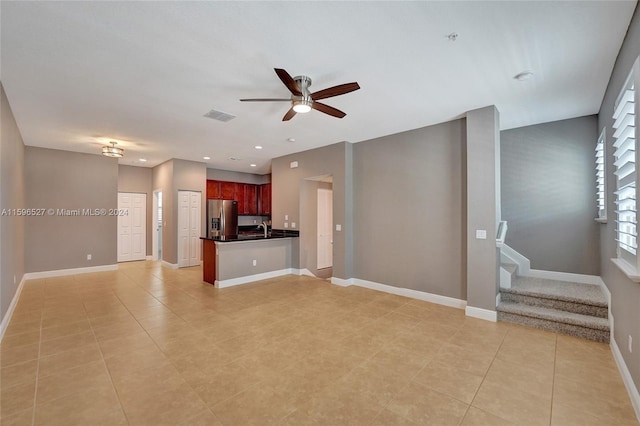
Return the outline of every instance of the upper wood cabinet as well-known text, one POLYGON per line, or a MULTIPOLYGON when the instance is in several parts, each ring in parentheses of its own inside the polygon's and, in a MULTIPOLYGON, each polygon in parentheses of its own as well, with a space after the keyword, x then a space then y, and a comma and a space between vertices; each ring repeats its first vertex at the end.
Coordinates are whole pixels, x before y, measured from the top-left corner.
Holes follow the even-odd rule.
POLYGON ((211 180, 207 180, 207 199, 223 199, 236 200, 238 203, 238 215, 259 215, 258 200, 260 190, 259 185, 243 183, 211 180))
POLYGON ((219 181, 211 180, 207 180, 206 191, 206 198, 209 199, 222 199, 221 186, 221 182, 219 181))
POLYGON ((266 184, 260 185, 260 190, 259 201, 260 199, 259 214, 262 215, 271 215, 271 182, 266 184))
POLYGON ((258 185, 252 184, 244 184, 244 199, 245 197, 244 210, 246 215, 258 215, 258 185))
POLYGON ((230 182, 222 181, 220 182, 221 186, 221 191, 222 199, 229 200, 237 200, 236 195, 236 188, 237 184, 234 182, 230 182))

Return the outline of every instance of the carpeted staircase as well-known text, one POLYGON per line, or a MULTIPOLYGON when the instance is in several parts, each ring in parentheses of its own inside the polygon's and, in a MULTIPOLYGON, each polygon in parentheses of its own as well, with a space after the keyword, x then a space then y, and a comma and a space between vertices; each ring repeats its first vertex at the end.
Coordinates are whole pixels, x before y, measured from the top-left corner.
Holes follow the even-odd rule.
POLYGON ((510 288, 500 288, 500 302, 497 308, 499 320, 515 323, 602 342, 609 342, 609 333, 608 306, 606 296, 598 285, 584 284, 521 276, 515 276, 515 268, 508 268, 512 275, 510 288))

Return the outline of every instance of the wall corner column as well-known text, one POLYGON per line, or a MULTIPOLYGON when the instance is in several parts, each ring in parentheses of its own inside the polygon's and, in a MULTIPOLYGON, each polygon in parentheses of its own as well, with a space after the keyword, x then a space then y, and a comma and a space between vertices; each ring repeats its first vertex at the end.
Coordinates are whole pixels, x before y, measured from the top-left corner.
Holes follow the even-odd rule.
POLYGON ((500 145, 499 112, 494 105, 467 112, 467 151, 466 155, 467 199, 467 233, 466 237, 467 247, 466 259, 467 273, 467 300, 466 315, 492 321, 497 321, 496 298, 499 288, 499 257, 495 242, 497 226, 500 220, 500 188, 499 159, 500 145))

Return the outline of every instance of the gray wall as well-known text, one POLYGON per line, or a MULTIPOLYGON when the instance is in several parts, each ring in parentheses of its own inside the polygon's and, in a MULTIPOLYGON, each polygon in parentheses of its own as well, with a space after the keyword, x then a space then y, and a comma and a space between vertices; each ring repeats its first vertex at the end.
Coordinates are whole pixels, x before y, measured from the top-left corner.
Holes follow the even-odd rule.
POLYGON ((616 257, 615 230, 615 214, 614 193, 616 184, 614 174, 613 159, 612 116, 614 103, 623 85, 634 62, 640 54, 640 7, 637 7, 627 32, 626 38, 618 55, 598 116, 598 134, 605 126, 607 135, 606 152, 608 223, 600 225, 600 245, 601 255, 600 260, 601 276, 611 293, 611 310, 615 319, 614 328, 614 337, 632 376, 637 389, 640 388, 640 358, 638 354, 640 350, 640 284, 630 281, 609 259, 616 257), (634 344, 633 353, 629 353, 627 346, 627 337, 632 336, 634 344))
POLYGON ((262 175, 246 173, 206 168, 206 180, 215 180, 246 183, 255 184, 260 184, 269 183, 271 180, 271 174, 262 175))
POLYGON ((225 280, 286 269, 291 268, 292 256, 292 239, 274 239, 253 242, 225 243, 216 243, 218 255, 216 259, 217 264, 216 271, 218 280, 225 280), (253 260, 256 260, 256 266, 253 266, 253 260))
MULTIPOLYGON (((24 160, 24 144, 3 87, 0 82, 0 113, 0 209, 15 209, 25 207, 24 160)), ((1 215, 0 220, 0 321, 4 318, 25 272, 24 255, 24 243, 25 221, 24 217, 1 215)))
POLYGON ((272 226, 276 229, 284 229, 285 215, 289 217, 287 221, 291 229, 292 223, 296 224, 295 229, 300 229, 299 248, 299 256, 293 255, 293 268, 308 268, 307 259, 311 258, 310 253, 316 249, 316 235, 301 227, 301 195, 305 179, 321 176, 329 175, 333 177, 333 216, 334 228, 333 239, 334 243, 333 270, 333 276, 344 279, 351 278, 351 255, 350 251, 352 235, 351 222, 352 213, 349 199, 351 191, 350 171, 352 167, 350 154, 352 147, 350 143, 342 142, 320 148, 280 157, 272 160, 272 226), (290 168, 290 163, 295 161, 299 162, 297 168, 290 168), (335 224, 342 224, 342 231, 335 231, 335 224))
MULTIPOLYGON (((32 208, 73 209, 115 209, 117 205, 118 165, 116 159, 96 155, 33 147, 25 147, 25 173, 26 207, 32 208)), ((117 264, 117 216, 60 216, 55 214, 38 217, 26 217, 25 244, 26 248, 25 265, 26 272, 36 272, 117 264), (92 254, 92 260, 87 260, 87 254, 92 254)))
POLYGON ((463 161, 465 138, 465 119, 449 122, 354 144, 354 199, 354 276, 362 279, 466 300, 466 280, 463 274, 465 225, 463 213, 465 209, 463 171, 463 161))
POLYGON ((142 193, 146 194, 146 255, 152 255, 152 243, 153 231, 155 228, 155 224, 153 224, 153 172, 151 168, 139 167, 123 165, 118 165, 118 192, 142 193))
POLYGON ((594 220, 597 216, 594 152, 598 134, 596 115, 524 127, 501 132, 502 204, 502 218, 508 222, 507 244, 530 260, 533 269, 594 275, 600 275, 599 225, 594 220))

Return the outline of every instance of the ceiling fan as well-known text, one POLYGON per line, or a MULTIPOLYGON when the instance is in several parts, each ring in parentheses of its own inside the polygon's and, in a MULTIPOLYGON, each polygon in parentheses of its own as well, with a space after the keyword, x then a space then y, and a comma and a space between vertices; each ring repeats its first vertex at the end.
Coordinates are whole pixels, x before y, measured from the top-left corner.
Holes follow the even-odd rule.
POLYGON ((240 101, 247 102, 280 102, 282 101, 291 102, 291 107, 281 121, 288 121, 297 113, 305 113, 313 109, 338 118, 342 118, 347 114, 339 110, 323 103, 317 102, 319 100, 341 95, 360 89, 360 87, 357 82, 347 83, 335 86, 312 93, 309 91, 312 81, 308 76, 301 76, 291 77, 289 73, 283 69, 274 68, 275 72, 291 93, 291 98, 268 98, 240 99, 240 101))

